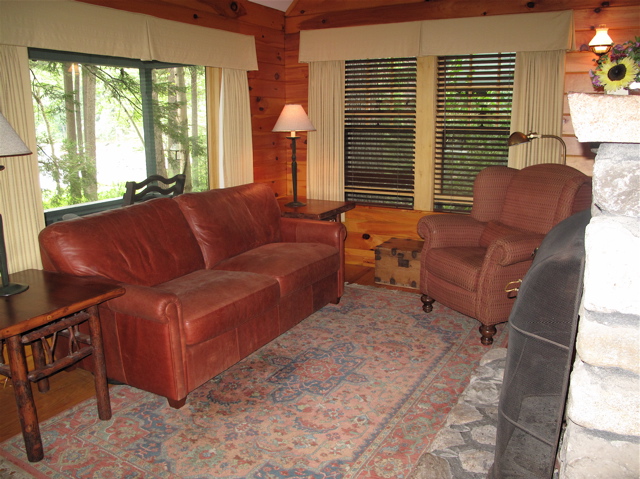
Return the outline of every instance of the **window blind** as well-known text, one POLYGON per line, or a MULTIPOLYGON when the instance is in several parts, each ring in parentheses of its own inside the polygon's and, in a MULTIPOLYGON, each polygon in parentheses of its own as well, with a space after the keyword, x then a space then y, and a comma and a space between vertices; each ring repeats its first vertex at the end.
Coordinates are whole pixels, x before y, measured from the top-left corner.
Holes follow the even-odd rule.
POLYGON ((364 204, 412 209, 413 205, 416 107, 416 85, 417 63, 415 58, 396 58, 392 59, 346 61, 345 68, 345 195, 346 200, 364 204))
POLYGON ((470 211, 473 198, 473 181, 480 170, 491 165, 507 165, 508 154, 507 140, 509 136, 515 64, 515 53, 497 53, 438 57, 438 85, 437 90, 434 209, 438 211, 470 211))

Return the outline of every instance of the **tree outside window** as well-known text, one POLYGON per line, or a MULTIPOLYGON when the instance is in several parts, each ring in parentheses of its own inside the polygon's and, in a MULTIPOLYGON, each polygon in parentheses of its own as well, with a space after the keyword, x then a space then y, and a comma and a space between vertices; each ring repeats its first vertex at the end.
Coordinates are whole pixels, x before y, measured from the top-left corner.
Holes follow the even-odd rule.
POLYGON ((208 166, 206 144, 206 103, 204 66, 173 65, 39 50, 30 52, 32 59, 30 63, 42 193, 45 210, 121 198, 126 181, 140 181, 153 173, 168 177, 181 173, 187 176, 185 191, 202 191, 208 189, 208 166))

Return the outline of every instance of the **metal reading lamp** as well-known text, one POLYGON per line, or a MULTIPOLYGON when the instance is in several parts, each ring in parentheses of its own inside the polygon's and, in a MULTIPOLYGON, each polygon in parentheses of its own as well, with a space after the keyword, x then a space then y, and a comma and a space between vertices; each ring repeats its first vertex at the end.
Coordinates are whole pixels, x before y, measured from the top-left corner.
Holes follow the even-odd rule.
MULTIPOLYGON (((7 157, 28 155, 32 153, 8 122, 4 116, 0 112, 0 157, 7 157)), ((2 278, 2 285, 0 288, 0 296, 11 296, 26 291, 29 286, 17 283, 10 283, 7 264, 7 259, 2 218, 0 214, 0 270, 2 278)), ((4 166, 0 165, 0 171, 4 170, 4 166)))
POLYGON ((540 138, 553 138, 557 140, 561 143, 563 150, 563 164, 566 164, 566 145, 564 141, 559 137, 554 135, 546 135, 544 134, 540 135, 536 133, 530 133, 526 135, 521 132, 515 132, 510 135, 507 143, 509 147, 520 144, 529 142, 532 140, 540 138))
POLYGON ((297 195, 297 173, 296 150, 296 140, 300 137, 296 136, 296 131, 317 131, 310 121, 302 106, 298 104, 285 105, 274 127, 273 132, 283 132, 290 131, 290 137, 286 137, 292 141, 292 171, 293 193, 293 201, 286 204, 287 207, 294 207, 305 206, 305 203, 299 202, 297 195))

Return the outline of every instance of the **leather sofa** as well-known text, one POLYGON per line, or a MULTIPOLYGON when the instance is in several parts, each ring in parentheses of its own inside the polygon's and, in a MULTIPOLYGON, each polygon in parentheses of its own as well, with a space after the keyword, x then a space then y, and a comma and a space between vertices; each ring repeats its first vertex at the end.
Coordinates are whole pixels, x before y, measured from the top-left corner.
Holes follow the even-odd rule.
MULTIPOLYGON (((346 231, 343 224, 282 217, 272 190, 265 184, 250 184, 241 186, 157 199, 50 225, 39 236, 44 269, 74 275, 107 278, 125 287, 126 294, 99 306, 108 378, 166 397, 173 408, 183 407, 189 393, 330 302, 337 304, 344 290, 344 242, 346 231)), ((90 362, 82 367, 91 368, 90 362)))

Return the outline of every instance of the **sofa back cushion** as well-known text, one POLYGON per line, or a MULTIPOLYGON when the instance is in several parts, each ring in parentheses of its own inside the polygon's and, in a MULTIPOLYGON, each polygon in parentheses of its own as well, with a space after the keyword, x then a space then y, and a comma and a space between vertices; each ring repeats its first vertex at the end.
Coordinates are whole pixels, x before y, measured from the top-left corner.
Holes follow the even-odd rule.
POLYGON ((152 286, 203 268, 204 262, 199 246, 177 204, 171 198, 161 198, 97 214, 52 224, 41 232, 39 238, 43 264, 46 269, 82 276, 101 276, 125 283, 152 286))
POLYGON ((207 269, 212 268, 223 260, 265 244, 281 241, 280 222, 280 210, 271 187, 264 184, 253 183, 228 188, 212 190, 200 193, 184 194, 173 199, 180 207, 201 247, 207 269))

